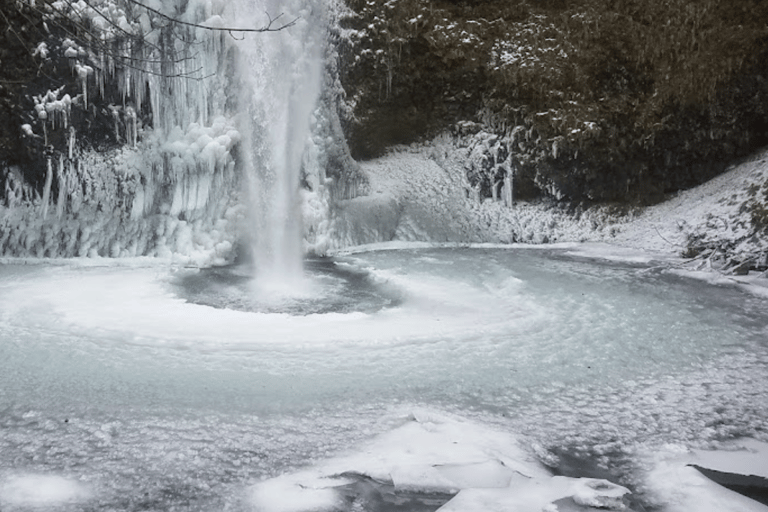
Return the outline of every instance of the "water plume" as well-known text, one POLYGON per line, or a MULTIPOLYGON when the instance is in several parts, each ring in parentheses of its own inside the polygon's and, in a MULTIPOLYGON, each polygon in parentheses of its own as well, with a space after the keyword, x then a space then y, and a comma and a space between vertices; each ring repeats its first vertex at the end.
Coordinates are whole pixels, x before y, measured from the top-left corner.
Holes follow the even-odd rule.
MULTIPOLYGON (((248 35, 239 42, 240 55, 236 68, 239 75, 240 100, 239 129, 243 136, 242 164, 248 189, 249 213, 249 235, 258 291, 269 293, 279 290, 281 295, 292 289, 301 290, 303 253, 301 208, 299 191, 303 158, 310 135, 310 120, 319 96, 322 70, 321 59, 325 32, 322 11, 319 5, 304 1, 267 2, 266 8, 272 17, 279 15, 287 22, 295 20, 293 25, 277 33, 248 35)), ((238 20, 251 20, 254 27, 264 20, 255 19, 263 13, 253 14, 251 4, 242 1, 235 9, 238 20)))

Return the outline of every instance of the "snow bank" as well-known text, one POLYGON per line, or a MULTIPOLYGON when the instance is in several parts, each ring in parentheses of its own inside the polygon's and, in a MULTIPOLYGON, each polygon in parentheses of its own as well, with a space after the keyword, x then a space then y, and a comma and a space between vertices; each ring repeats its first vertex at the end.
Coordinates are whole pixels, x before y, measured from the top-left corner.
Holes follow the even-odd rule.
POLYGON ((544 201, 535 203, 519 202, 510 207, 501 199, 478 201, 466 176, 466 170, 457 162, 453 165, 439 166, 426 150, 401 151, 360 165, 370 180, 370 195, 339 202, 331 220, 331 249, 396 240, 441 243, 527 243, 583 242, 590 240, 612 240, 618 232, 619 218, 607 208, 597 208, 574 215, 553 201, 544 201))
POLYGON ((88 500, 91 496, 90 490, 83 484, 75 480, 56 475, 25 474, 23 475, 11 475, 0 481, 0 505, 37 508, 44 507, 53 507, 68 504, 78 503, 88 500))

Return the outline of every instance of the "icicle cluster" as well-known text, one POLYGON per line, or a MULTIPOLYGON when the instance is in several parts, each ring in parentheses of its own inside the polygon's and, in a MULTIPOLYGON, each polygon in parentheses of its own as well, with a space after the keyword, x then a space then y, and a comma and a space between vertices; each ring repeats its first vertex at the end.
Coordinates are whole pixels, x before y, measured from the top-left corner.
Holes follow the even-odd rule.
POLYGON ((122 256, 183 254, 201 264, 224 261, 230 254, 242 208, 237 206, 239 183, 232 152, 240 137, 227 109, 227 52, 232 50, 231 39, 222 34, 171 22, 165 15, 187 23, 221 25, 224 3, 215 1, 166 2, 147 0, 148 10, 119 0, 56 1, 48 5, 51 17, 66 15, 78 26, 88 28, 86 39, 76 42, 71 38, 41 43, 35 52, 41 59, 60 54, 68 63, 78 89, 68 91, 65 86, 34 97, 33 121, 20 127, 23 136, 40 141, 45 150, 42 194, 35 193, 18 169, 3 169, 0 179, 4 184, 4 204, 0 201, 0 254, 24 256, 122 256), (124 145, 120 149, 93 151, 79 141, 80 126, 73 122, 73 109, 81 109, 86 117, 100 102, 106 115, 115 141, 124 145), (120 98, 107 103, 104 98, 120 98))
POLYGON ((513 181, 515 166, 513 151, 515 140, 520 131, 518 127, 502 136, 484 131, 480 131, 467 139, 467 147, 466 170, 472 189, 471 194, 479 201, 489 197, 494 201, 501 201, 508 206, 512 206, 514 198, 513 181))

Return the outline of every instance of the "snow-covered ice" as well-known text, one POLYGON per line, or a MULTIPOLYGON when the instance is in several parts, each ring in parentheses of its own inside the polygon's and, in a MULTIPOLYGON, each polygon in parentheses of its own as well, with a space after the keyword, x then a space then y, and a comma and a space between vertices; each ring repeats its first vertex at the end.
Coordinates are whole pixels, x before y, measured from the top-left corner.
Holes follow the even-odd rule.
POLYGON ((690 511, 713 512, 768 512, 767 506, 717 484, 698 471, 692 464, 700 465, 705 468, 745 475, 767 475, 766 460, 768 460, 768 444, 748 439, 732 443, 721 450, 689 450, 684 447, 673 445, 660 447, 651 454, 647 454, 650 467, 645 476, 643 483, 647 488, 651 500, 660 506, 666 512, 686 512, 690 511), (737 450, 738 445, 742 445, 741 449, 737 450))
MULTIPOLYGON (((140 507, 147 492, 160 509, 188 499, 190 510, 253 510, 255 501, 275 510, 301 510, 313 503, 347 503, 358 490, 385 483, 390 493, 414 493, 478 509, 525 498, 540 508, 614 498, 622 489, 600 484, 598 496, 589 481, 552 476, 539 460, 557 469, 561 450, 592 461, 640 500, 666 495, 638 467, 645 454, 674 443, 689 451, 722 448, 722 440, 745 436, 765 440, 768 353, 764 299, 701 282, 682 279, 642 263, 597 262, 569 254, 578 246, 524 248, 520 246, 442 247, 397 242, 339 253, 323 267, 353 276, 350 294, 379 294, 372 308, 320 313, 234 310, 187 302, 187 288, 209 279, 212 287, 229 287, 237 268, 211 271, 172 266, 169 261, 90 259, 0 265, 0 401, 8 406, 0 412, 0 475, 52 474, 65 463, 68 478, 92 483, 98 506, 120 510, 140 507), (286 489, 298 489, 291 503, 282 498, 286 489)), ((305 293, 326 299, 336 287, 332 278, 305 293)))
POLYGON ((66 504, 76 504, 87 500, 92 496, 87 486, 74 479, 57 475, 45 474, 19 474, 0 477, 0 505, 19 507, 29 507, 35 509, 46 509, 66 504))

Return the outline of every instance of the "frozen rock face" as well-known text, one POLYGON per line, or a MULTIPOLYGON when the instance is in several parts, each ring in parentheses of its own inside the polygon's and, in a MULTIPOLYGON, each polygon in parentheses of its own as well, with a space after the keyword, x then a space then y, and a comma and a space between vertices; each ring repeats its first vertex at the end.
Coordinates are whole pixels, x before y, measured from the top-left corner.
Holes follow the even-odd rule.
POLYGON ((78 3, 55 2, 44 6, 17 4, 26 15, 46 18, 52 28, 43 43, 46 50, 37 56, 41 70, 71 77, 62 87, 32 96, 33 107, 23 117, 23 147, 31 156, 3 169, 2 222, 0 229, 0 252, 6 255, 44 257, 99 256, 109 257, 182 254, 194 260, 223 261, 229 256, 241 212, 237 202, 239 181, 232 152, 240 140, 225 93, 231 74, 231 43, 220 34, 169 22, 165 16, 173 15, 185 23, 216 23, 223 9, 211 2, 184 4, 186 8, 169 3, 160 10, 140 9, 116 2, 78 3), (81 35, 97 36, 101 42, 67 37, 76 21, 81 35))
POLYGON ((35 64, 44 72, 65 77, 63 87, 48 89, 46 80, 37 80, 30 89, 41 91, 18 100, 16 154, 0 154, 0 255, 42 257, 101 256, 161 256, 199 264, 223 263, 234 258, 233 248, 244 239, 258 239, 271 260, 284 262, 288 245, 294 261, 303 254, 301 209, 322 217, 327 206, 322 191, 326 181, 315 161, 324 156, 321 141, 310 139, 310 129, 319 132, 330 117, 316 111, 322 78, 325 34, 324 8, 317 2, 266 3, 261 7, 213 1, 157 3, 143 8, 130 3, 108 0, 92 3, 57 2, 40 6, 18 1, 11 10, 21 19, 48 20, 49 32, 35 26, 37 40, 23 42, 36 45, 35 64), (315 184, 310 196, 299 194, 300 180, 315 184), (231 27, 253 30, 264 29, 264 33, 219 31, 231 27))

